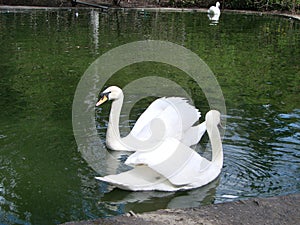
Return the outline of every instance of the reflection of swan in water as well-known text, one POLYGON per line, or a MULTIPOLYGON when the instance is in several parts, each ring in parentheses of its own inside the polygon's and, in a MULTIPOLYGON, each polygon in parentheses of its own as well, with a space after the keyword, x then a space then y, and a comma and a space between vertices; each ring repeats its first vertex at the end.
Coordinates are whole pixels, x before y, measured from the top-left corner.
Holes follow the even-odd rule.
POLYGON ((216 197, 216 187, 219 185, 219 178, 203 187, 187 191, 177 192, 161 192, 157 191, 137 192, 130 192, 118 189, 114 189, 111 191, 106 193, 101 197, 100 202, 105 206, 103 207, 109 208, 120 205, 125 212, 133 211, 137 213, 141 213, 147 211, 152 211, 160 209, 173 208, 185 208, 196 207, 213 203, 216 197))
POLYGON ((173 138, 167 138, 154 150, 145 152, 139 151, 133 154, 126 160, 126 164, 135 165, 134 169, 115 175, 110 175, 103 177, 96 177, 96 179, 110 183, 122 189, 137 191, 146 190, 175 191, 196 188, 207 184, 217 178, 221 171, 223 163, 223 153, 221 139, 218 127, 220 120, 220 113, 215 110, 211 110, 206 114, 205 123, 212 148, 212 160, 210 161, 202 157, 192 149, 173 138))
POLYGON ((138 119, 128 136, 121 138, 119 130, 119 119, 124 97, 123 92, 119 87, 111 86, 101 93, 100 92, 99 100, 96 105, 97 107, 108 100, 112 100, 112 103, 106 137, 106 145, 112 150, 121 150, 130 151, 143 150, 153 148, 153 145, 157 145, 162 140, 171 137, 179 141, 188 146, 198 143, 205 131, 205 124, 194 126, 192 125, 199 120, 200 116, 199 111, 185 100, 181 98, 174 97, 164 98, 160 98, 154 101, 138 119), (164 129, 161 128, 163 125, 164 129))

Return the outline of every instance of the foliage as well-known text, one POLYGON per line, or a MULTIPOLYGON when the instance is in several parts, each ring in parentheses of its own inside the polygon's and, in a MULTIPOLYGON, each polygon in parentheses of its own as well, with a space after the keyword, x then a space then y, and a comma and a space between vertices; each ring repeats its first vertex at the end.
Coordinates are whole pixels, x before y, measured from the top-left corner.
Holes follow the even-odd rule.
POLYGON ((234 8, 247 9, 249 8, 257 10, 283 10, 294 11, 300 7, 300 1, 298 0, 249 0, 243 0, 241 1, 237 0, 233 0, 231 1, 226 1, 226 6, 229 8, 234 8))
POLYGON ((295 11, 295 10, 300 8, 300 0, 262 0, 260 1, 254 1, 255 5, 257 9, 272 10, 282 10, 295 11))
MULTIPOLYGON (((300 0, 225 0, 220 0, 221 5, 223 8, 236 9, 241 9, 262 10, 281 10, 281 11, 285 10, 294 12, 300 9, 300 0)), ((201 0, 169 0, 169 5, 177 7, 189 7, 193 6, 202 7, 208 7, 215 4, 216 1, 212 1, 208 0, 207 1, 201 0)))
POLYGON ((119 6, 121 1, 122 0, 113 0, 113 4, 119 6))

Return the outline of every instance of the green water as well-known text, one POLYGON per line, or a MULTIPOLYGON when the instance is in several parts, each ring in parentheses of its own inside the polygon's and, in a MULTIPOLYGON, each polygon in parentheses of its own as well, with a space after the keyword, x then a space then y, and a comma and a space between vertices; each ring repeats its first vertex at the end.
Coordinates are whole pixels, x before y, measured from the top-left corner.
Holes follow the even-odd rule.
MULTIPOLYGON (((269 16, 230 14, 222 14, 218 25, 211 26, 205 13, 166 13, 126 11, 110 11, 104 14, 97 11, 85 10, 79 11, 79 17, 75 18, 75 10, 38 10, 14 11, 2 10, 0 14, 0 85, 1 89, 0 142, 0 224, 56 224, 68 221, 106 217, 121 214, 130 210, 141 212, 163 208, 188 207, 228 201, 257 196, 273 196, 300 192, 300 150, 300 23, 291 19, 269 16), (227 126, 223 142, 224 154, 224 167, 218 180, 205 187, 190 191, 174 193, 152 192, 142 192, 134 193, 115 189, 94 179, 98 174, 91 169, 78 151, 72 128, 72 103, 76 87, 81 77, 90 64, 102 54, 113 48, 129 42, 149 39, 170 41, 190 49, 205 61, 214 73, 222 89, 227 108, 227 126)), ((169 66, 156 63, 142 63, 127 67, 119 71, 108 81, 107 85, 116 84, 122 87, 141 76, 160 76, 176 81, 191 94, 197 107, 204 111, 209 109, 204 97, 186 74, 169 66)), ((106 105, 97 112, 98 129, 100 136, 104 138, 110 105, 106 105)), ((132 120, 146 108, 150 100, 146 100, 139 103, 132 111, 132 120)))

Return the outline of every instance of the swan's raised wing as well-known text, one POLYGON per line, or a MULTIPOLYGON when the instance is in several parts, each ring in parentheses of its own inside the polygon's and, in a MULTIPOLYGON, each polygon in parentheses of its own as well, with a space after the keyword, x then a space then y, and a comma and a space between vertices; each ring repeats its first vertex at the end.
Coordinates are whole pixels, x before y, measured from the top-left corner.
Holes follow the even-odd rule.
POLYGON ((135 137, 138 137, 139 135, 148 124, 162 112, 168 105, 168 103, 164 101, 164 98, 160 98, 151 103, 148 107, 140 116, 136 122, 130 133, 132 135, 135 137))
MULTIPOLYGON (((200 119, 201 115, 201 114, 197 108, 188 103, 188 100, 182 98, 174 97, 169 97, 171 98, 166 98, 166 100, 169 104, 169 108, 172 108, 176 114, 180 117, 178 122, 176 123, 181 123, 183 131, 184 130, 185 131, 195 124, 200 119)), ((165 111, 164 111, 161 116, 161 117, 165 119, 169 118, 169 114, 165 111)))
POLYGON ((165 137, 172 137, 176 138, 180 140, 183 138, 185 132, 194 124, 199 120, 200 116, 200 112, 193 106, 188 103, 186 99, 175 97, 171 97, 169 98, 161 98, 154 101, 139 118, 133 128, 130 134, 134 137, 140 140, 144 140, 149 139, 152 133, 150 128, 151 122, 155 119, 159 119, 163 125, 165 130, 165 137))
POLYGON ((209 171, 213 166, 211 162, 206 159, 202 157, 196 152, 192 149, 185 145, 181 143, 176 139, 172 138, 168 138, 163 142, 156 149, 152 151, 140 152, 136 152, 130 156, 128 158, 125 163, 131 165, 138 165, 143 164, 149 167, 169 180, 173 185, 177 186, 181 186, 194 184, 199 183, 200 179, 202 185, 206 184, 210 182, 212 177, 214 180, 221 170, 213 170, 216 176, 211 176, 213 175, 209 171), (209 177, 204 173, 209 172, 209 177))

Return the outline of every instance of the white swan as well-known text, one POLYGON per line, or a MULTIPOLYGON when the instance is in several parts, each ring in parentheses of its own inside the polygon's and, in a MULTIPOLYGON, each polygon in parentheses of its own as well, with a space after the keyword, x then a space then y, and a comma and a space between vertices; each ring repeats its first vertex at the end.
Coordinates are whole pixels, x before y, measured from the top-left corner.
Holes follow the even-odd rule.
POLYGON ((211 22, 211 25, 215 25, 218 24, 219 19, 220 15, 221 14, 208 14, 208 17, 211 22))
POLYGON ((159 147, 152 151, 144 152, 134 152, 124 163, 136 166, 131 170, 115 175, 110 175, 102 177, 95 177, 97 179, 111 184, 122 189, 136 191, 148 191, 152 190, 167 191, 185 190, 199 187, 207 184, 216 179, 220 173, 223 165, 223 152, 220 134, 218 129, 218 125, 220 122, 220 113, 215 110, 211 110, 206 115, 205 123, 212 149, 212 160, 210 161, 202 157, 192 149, 173 138, 167 138, 159 147))
POLYGON ((218 2, 217 1, 216 6, 212 6, 208 9, 208 13, 211 14, 216 15, 220 15, 220 10, 219 6, 220 8, 220 3, 218 2))
POLYGON ((205 130, 204 124, 193 126, 200 118, 200 112, 193 106, 187 103, 187 100, 175 97, 165 98, 160 98, 154 101, 145 111, 136 122, 130 133, 125 137, 121 138, 119 130, 119 119, 124 97, 122 90, 118 86, 110 86, 99 95, 99 100, 96 104, 97 107, 108 100, 112 100, 112 104, 109 119, 106 136, 106 146, 112 150, 117 150, 132 151, 150 149, 154 147, 158 143, 168 137, 173 137, 188 146, 196 144, 201 138, 205 130))

